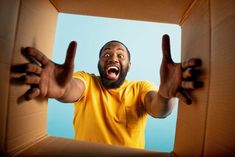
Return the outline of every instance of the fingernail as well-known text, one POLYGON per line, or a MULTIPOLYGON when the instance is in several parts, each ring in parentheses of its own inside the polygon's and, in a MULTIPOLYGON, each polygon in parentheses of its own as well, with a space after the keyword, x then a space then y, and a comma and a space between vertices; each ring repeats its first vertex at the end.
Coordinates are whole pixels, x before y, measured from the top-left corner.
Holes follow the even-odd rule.
POLYGON ((27 95, 26 94, 25 99, 26 101, 30 101, 32 99, 27 95))
POLYGON ((25 54, 25 48, 23 47, 21 47, 21 53, 24 54, 25 54))
POLYGON ((191 99, 187 99, 186 101, 187 105, 191 105, 192 104, 192 100, 191 99))
POLYGON ((202 63, 201 59, 197 59, 196 61, 196 65, 199 66, 203 65, 202 64, 202 63))

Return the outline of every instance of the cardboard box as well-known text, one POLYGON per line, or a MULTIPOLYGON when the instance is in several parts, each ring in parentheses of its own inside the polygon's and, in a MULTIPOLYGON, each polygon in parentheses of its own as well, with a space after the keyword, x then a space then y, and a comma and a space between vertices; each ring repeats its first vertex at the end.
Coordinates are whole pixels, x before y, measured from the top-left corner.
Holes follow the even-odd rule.
POLYGON ((88 156, 168 156, 172 155, 179 156, 213 156, 218 155, 223 156, 230 155, 235 155, 235 118, 234 114, 235 104, 235 83, 234 79, 235 75, 233 68, 235 65, 235 48, 234 44, 235 32, 235 0, 181 0, 177 1, 167 0, 162 1, 150 0, 143 1, 137 0, 125 0, 113 1, 99 0, 75 0, 71 1, 65 0, 1 0, 0 3, 0 44, 1 48, 0 59, 0 64, 1 76, 0 83, 2 90, 0 97, 0 156, 49 156, 54 155, 63 156, 67 155, 71 156, 75 155, 88 156), (184 104, 179 104, 175 143, 173 152, 165 153, 156 152, 84 142, 48 136, 46 128, 47 100, 33 100, 28 102, 22 101, 22 95, 30 87, 26 86, 20 86, 9 81, 13 76, 10 72, 10 66, 28 62, 20 53, 21 48, 25 46, 32 46, 37 48, 44 52, 50 58, 54 42, 54 36, 58 12, 98 16, 149 21, 161 22, 179 24, 182 28, 182 61, 195 57, 201 58, 203 62, 203 73, 202 77, 205 83, 203 88, 192 93, 195 101, 190 107, 184 104))

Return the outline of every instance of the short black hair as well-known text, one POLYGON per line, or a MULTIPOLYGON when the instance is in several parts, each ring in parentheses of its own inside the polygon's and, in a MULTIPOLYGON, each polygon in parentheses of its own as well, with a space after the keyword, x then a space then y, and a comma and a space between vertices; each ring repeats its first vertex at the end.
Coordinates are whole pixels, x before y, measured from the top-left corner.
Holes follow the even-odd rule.
POLYGON ((101 54, 101 53, 105 46, 110 43, 115 42, 116 42, 124 46, 126 49, 128 53, 129 62, 131 59, 131 57, 129 49, 126 47, 126 45, 119 41, 115 40, 112 40, 110 41, 105 44, 104 45, 100 50, 99 55, 100 58, 101 54))

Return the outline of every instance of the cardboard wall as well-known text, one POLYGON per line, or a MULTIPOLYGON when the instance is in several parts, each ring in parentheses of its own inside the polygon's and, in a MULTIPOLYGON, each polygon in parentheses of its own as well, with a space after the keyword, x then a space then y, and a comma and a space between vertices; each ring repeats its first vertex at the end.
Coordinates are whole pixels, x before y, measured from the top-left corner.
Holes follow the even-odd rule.
POLYGON ((203 89, 192 93, 196 101, 190 107, 182 103, 179 105, 174 152, 175 156, 234 156, 235 144, 235 119, 234 115, 235 105, 235 83, 234 79, 235 75, 233 68, 235 65, 235 48, 234 44, 235 38, 235 1, 233 0, 224 1, 220 0, 198 0, 192 8, 188 12, 187 18, 182 23, 182 61, 192 57, 198 57, 202 58, 203 64, 203 73, 202 78, 205 82, 203 89))
MULTIPOLYGON (((13 33, 11 42, 10 40, 5 43, 11 44, 11 49, 2 53, 11 59, 7 65, 15 65, 29 62, 21 55, 21 48, 27 46, 32 46, 39 49, 43 52, 50 58, 53 48, 55 29, 56 25, 57 17, 58 12, 48 0, 33 1, 31 0, 23 0, 21 1, 15 1, 14 6, 16 7, 8 9, 14 13, 14 17, 18 18, 10 18, 13 22, 14 27, 9 34, 13 33)), ((9 84, 9 78, 8 76, 5 82, 5 86, 10 86, 5 88, 5 92, 0 94, 9 94, 3 97, 7 99, 7 112, 4 111, 6 114, 3 120, 6 124, 4 125, 4 129, 0 129, 5 132, 1 138, 3 138, 5 151, 9 154, 13 154, 23 148, 25 148, 41 138, 47 135, 46 125, 47 107, 47 100, 40 100, 24 101, 22 96, 29 86, 25 85, 24 86, 13 83, 9 84)), ((6 67, 6 72, 10 73, 10 66, 6 67)), ((13 75, 13 73, 11 77, 16 77, 20 75, 13 75)), ((4 17, 8 20, 6 13, 4 17)), ((12 5, 10 2, 7 2, 7 4, 12 5)), ((8 27, 7 23, 5 26, 8 27)))
POLYGON ((235 108, 235 73, 234 69, 235 65, 235 0, 228 0, 224 1, 220 0, 211 0, 211 64, 209 98, 207 121, 207 125, 205 137, 205 143, 204 156, 235 156, 235 118, 234 114, 235 108))
POLYGON ((182 36, 181 59, 182 61, 186 61, 190 58, 201 58, 203 63, 202 67, 203 71, 201 79, 204 81, 204 87, 195 91, 191 93, 193 98, 193 103, 189 106, 183 103, 179 103, 178 112, 175 141, 174 152, 176 156, 203 156, 204 138, 206 126, 207 111, 208 105, 209 84, 210 74, 210 17, 209 0, 198 0, 192 8, 188 12, 188 16, 181 25, 182 27, 182 36))
POLYGON ((19 1, 15 0, 10 1, 6 0, 1 0, 0 3, 0 18, 1 22, 0 27, 0 46, 1 50, 0 55, 0 70, 1 74, 0 85, 1 89, 0 96, 0 156, 5 149, 5 138, 7 121, 8 95, 9 91, 10 69, 12 53, 14 45, 14 39, 16 31, 16 27, 18 11, 19 1))
POLYGON ((153 151, 147 151, 139 149, 131 149, 126 147, 114 146, 110 145, 93 143, 89 142, 81 141, 77 141, 69 139, 54 137, 48 137, 34 145, 17 156, 22 157, 33 157, 50 156, 48 157, 55 156, 59 156, 64 157, 66 156, 71 157, 75 157, 79 156, 84 157, 111 157, 109 156, 116 157, 170 157, 170 153, 164 153, 153 151))
POLYGON ((75 0, 71 1, 65 0, 49 0, 52 2, 59 12, 71 13, 76 14, 87 15, 107 17, 116 18, 128 19, 148 21, 161 22, 178 24, 181 20, 184 15, 186 10, 193 4, 195 0, 179 0, 175 1, 169 0, 115 0, 75 0))

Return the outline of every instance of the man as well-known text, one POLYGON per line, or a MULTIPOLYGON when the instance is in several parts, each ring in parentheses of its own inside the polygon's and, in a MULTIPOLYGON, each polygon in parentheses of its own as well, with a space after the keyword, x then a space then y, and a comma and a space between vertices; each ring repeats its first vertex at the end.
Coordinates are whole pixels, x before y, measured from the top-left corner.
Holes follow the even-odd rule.
POLYGON ((26 101, 37 97, 52 98, 65 102, 74 102, 75 106, 74 121, 75 139, 109 144, 120 145, 138 148, 144 148, 144 132, 147 114, 159 118, 164 118, 170 114, 174 106, 174 98, 177 97, 182 101, 188 104, 192 102, 187 92, 199 87, 203 84, 196 80, 197 76, 194 72, 201 64, 200 59, 191 59, 183 63, 174 63, 171 58, 170 49, 169 36, 164 34, 162 43, 163 57, 160 71, 161 79, 159 90, 150 83, 146 81, 129 81, 125 79, 131 64, 130 60, 131 56, 127 47, 119 41, 111 41, 105 44, 100 50, 98 66, 100 76, 96 76, 82 71, 73 73, 75 52, 76 52, 76 42, 71 42, 68 48, 65 63, 61 65, 55 64, 44 55, 36 49, 28 47, 23 50, 25 57, 32 58, 41 64, 36 64, 28 63, 23 70, 26 74, 19 79, 26 83, 32 86, 25 94, 26 101))

